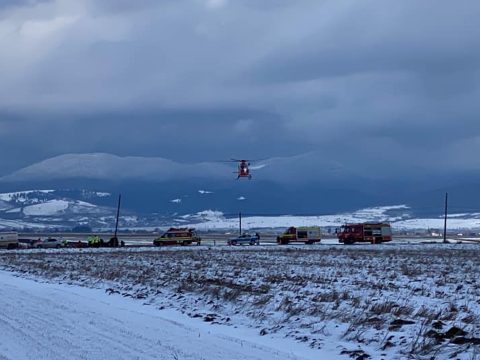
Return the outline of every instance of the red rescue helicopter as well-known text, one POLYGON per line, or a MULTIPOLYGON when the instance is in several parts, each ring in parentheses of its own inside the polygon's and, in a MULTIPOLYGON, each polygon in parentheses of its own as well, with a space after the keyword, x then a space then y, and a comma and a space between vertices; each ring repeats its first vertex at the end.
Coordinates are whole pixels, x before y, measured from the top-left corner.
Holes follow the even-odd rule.
MULTIPOLYGON (((236 162, 238 163, 238 167, 237 171, 233 172, 237 174, 237 180, 241 178, 248 178, 250 181, 252 178, 252 176, 250 172, 250 167, 251 163, 265 160, 266 159, 255 160, 235 159, 231 158, 228 162, 236 162)), ((254 169, 259 169, 265 166, 266 165, 261 165, 257 167, 254 169)))
MULTIPOLYGON (((250 181, 252 178, 252 176, 250 172, 250 167, 251 163, 261 161, 265 159, 257 160, 235 159, 231 158, 233 159, 221 161, 219 162, 234 162, 238 163, 238 166, 237 171, 234 171, 235 174, 237 174, 237 180, 241 178, 248 178, 250 181)), ((265 166, 266 165, 260 165, 255 168, 255 169, 259 169, 265 166)))
POLYGON ((238 171, 236 172, 237 174, 237 180, 241 178, 248 178, 250 181, 252 177, 252 175, 250 173, 250 168, 249 170, 250 162, 249 160, 243 160, 231 159, 231 161, 238 162, 238 171))

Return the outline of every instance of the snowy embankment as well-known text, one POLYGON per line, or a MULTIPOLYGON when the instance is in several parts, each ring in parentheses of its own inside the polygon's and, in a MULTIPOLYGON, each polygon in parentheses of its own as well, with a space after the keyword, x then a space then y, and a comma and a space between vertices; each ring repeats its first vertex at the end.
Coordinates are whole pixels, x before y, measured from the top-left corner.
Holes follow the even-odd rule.
POLYGON ((104 289, 114 297, 129 297, 162 309, 175 309, 192 318, 192 324, 202 320, 233 332, 236 326, 254 328, 259 338, 294 340, 320 358, 344 358, 366 359, 367 354, 374 359, 432 358, 443 359, 473 359, 480 350, 480 282, 478 278, 480 250, 478 245, 457 244, 453 245, 430 244, 412 245, 384 244, 386 245, 339 247, 322 245, 312 246, 228 248, 193 247, 189 248, 71 250, 2 253, 0 257, 0 267, 30 276, 47 278, 55 282, 71 283, 104 289))
POLYGON ((204 322, 200 319, 192 319, 174 310, 159 310, 152 306, 144 306, 143 302, 119 296, 109 296, 102 290, 67 285, 51 284, 15 277, 11 274, 0 271, 0 307, 6 311, 0 311, 0 360, 43 359, 47 360, 66 359, 163 359, 167 360, 184 359, 198 360, 253 359, 289 359, 293 360, 312 359, 318 354, 292 341, 288 342, 272 338, 262 338, 249 329, 241 327, 234 328, 217 326, 204 322))

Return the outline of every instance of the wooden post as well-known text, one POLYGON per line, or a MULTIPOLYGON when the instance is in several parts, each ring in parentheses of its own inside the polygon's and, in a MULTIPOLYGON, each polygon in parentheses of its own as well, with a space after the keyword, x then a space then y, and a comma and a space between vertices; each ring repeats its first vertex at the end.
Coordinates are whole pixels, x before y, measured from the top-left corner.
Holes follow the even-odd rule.
POLYGON ((444 224, 443 239, 443 243, 447 243, 446 235, 447 233, 447 225, 448 207, 448 193, 446 193, 445 196, 445 207, 444 224))

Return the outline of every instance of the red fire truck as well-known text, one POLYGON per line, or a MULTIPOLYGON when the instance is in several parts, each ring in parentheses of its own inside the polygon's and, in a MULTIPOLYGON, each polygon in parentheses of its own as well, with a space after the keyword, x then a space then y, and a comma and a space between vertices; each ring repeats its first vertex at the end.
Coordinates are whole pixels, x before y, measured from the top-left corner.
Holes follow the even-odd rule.
POLYGON ((391 226, 387 223, 360 223, 356 224, 347 224, 336 230, 337 236, 340 243, 348 244, 352 244, 356 242, 369 242, 373 244, 391 241, 392 237, 391 226))

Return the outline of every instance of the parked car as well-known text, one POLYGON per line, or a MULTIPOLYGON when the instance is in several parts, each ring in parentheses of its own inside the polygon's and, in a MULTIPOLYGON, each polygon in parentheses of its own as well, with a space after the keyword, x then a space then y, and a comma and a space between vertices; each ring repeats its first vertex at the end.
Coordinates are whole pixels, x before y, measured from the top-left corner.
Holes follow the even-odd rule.
POLYGON ((19 238, 18 241, 18 248, 23 249, 28 249, 33 247, 32 245, 34 240, 27 238, 19 238))
POLYGON ((32 239, 30 243, 30 247, 33 248, 39 247, 38 246, 38 244, 42 243, 42 242, 41 238, 37 238, 39 239, 32 239))
POLYGON ((234 245, 232 246, 245 244, 252 245, 259 245, 260 236, 257 232, 253 235, 247 234, 249 233, 245 233, 235 238, 230 238, 227 242, 228 245, 234 245))
POLYGON ((36 243, 35 247, 40 248, 60 248, 64 246, 64 245, 63 241, 55 238, 48 238, 46 239, 45 239, 40 242, 36 243))

